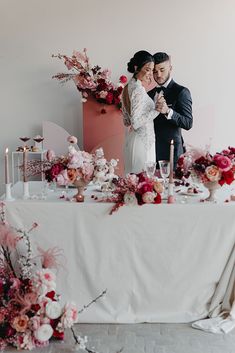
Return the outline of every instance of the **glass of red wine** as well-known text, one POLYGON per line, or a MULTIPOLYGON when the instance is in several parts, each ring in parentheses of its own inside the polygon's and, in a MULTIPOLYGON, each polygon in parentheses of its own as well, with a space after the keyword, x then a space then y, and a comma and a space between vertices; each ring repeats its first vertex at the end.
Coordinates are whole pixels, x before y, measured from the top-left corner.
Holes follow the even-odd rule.
POLYGON ((30 137, 25 137, 27 136, 23 137, 18 138, 25 143, 24 144, 23 147, 26 147, 26 142, 30 140, 30 137))

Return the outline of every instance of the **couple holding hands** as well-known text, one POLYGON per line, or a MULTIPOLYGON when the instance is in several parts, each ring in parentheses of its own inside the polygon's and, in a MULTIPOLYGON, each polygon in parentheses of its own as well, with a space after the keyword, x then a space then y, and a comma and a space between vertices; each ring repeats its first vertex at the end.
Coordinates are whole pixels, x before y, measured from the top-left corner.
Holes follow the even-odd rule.
POLYGON ((181 133, 181 129, 190 130, 193 122, 192 109, 192 101, 190 91, 185 87, 178 84, 172 79, 171 74, 172 68, 170 56, 162 51, 152 55, 146 51, 137 51, 127 65, 127 69, 133 76, 123 90, 122 99, 123 123, 127 127, 126 134, 124 152, 124 158, 125 174, 130 173, 139 173, 145 169, 146 162, 157 162, 161 160, 169 160, 170 152, 170 142, 174 139, 174 169, 180 155, 185 152, 183 138, 181 133), (151 83, 152 76, 156 82, 156 87, 147 92, 145 88, 151 83))

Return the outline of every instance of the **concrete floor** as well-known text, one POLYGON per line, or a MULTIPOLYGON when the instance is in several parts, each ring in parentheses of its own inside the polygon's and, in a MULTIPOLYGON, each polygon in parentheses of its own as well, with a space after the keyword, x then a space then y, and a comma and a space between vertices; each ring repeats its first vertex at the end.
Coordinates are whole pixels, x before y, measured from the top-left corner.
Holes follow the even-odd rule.
MULTIPOLYGON (((235 353, 235 330, 226 335, 218 335, 207 333, 194 329, 188 324, 133 324, 129 325, 99 324, 79 324, 75 326, 76 334, 88 335, 88 348, 93 349, 97 352, 102 353, 116 353, 119 349, 123 347, 123 353, 235 353)), ((67 353, 74 352, 72 335, 71 331, 67 331, 65 342, 53 342, 46 348, 36 349, 32 352, 39 353, 67 353)), ((6 352, 18 352, 11 348, 6 352)), ((77 352, 85 352, 80 350, 77 352)))

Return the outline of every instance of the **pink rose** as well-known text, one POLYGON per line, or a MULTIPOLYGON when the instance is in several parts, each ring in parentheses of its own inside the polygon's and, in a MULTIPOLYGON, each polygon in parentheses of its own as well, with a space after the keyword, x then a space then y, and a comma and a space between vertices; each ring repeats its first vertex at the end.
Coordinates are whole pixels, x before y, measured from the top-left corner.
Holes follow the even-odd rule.
POLYGON ((219 155, 221 154, 216 154, 214 157, 214 161, 216 164, 221 170, 226 172, 227 171, 231 169, 232 165, 231 161, 227 156, 219 155))

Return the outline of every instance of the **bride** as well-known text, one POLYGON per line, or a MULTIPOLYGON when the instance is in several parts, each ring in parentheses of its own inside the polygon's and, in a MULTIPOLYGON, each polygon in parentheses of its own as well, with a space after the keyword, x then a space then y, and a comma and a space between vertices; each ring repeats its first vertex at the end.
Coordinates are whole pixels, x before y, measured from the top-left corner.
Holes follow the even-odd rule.
POLYGON ((144 170, 146 162, 151 161, 156 162, 155 149, 155 137, 153 121, 159 113, 157 112, 153 101, 148 95, 143 85, 149 84, 150 83, 154 66, 154 59, 151 54, 145 51, 138 51, 130 60, 127 66, 127 70, 133 74, 133 76, 123 90, 122 99, 122 105, 123 119, 124 125, 129 128, 126 130, 126 134, 124 152, 124 160, 125 174, 130 173, 138 173, 144 170))

